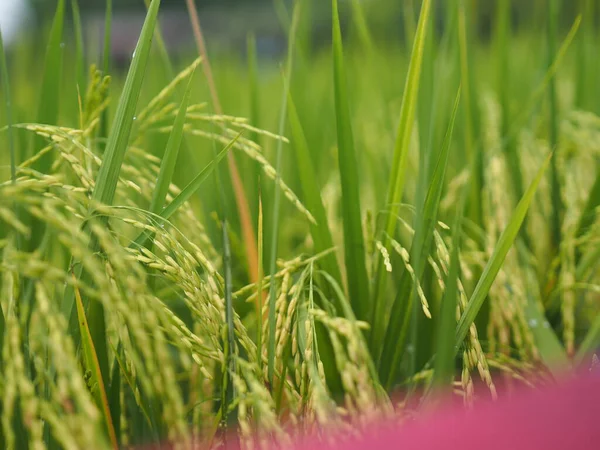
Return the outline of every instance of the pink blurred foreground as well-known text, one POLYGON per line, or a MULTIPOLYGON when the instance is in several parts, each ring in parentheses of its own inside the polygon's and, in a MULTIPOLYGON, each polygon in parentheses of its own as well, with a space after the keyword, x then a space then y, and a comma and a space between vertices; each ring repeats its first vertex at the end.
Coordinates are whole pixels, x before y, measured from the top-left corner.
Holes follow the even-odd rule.
POLYGON ((351 450, 417 449, 421 450, 446 449, 474 450, 511 449, 542 449, 547 450, 600 449, 600 373, 586 375, 543 390, 522 392, 510 398, 480 404, 470 411, 455 407, 446 408, 424 416, 414 422, 399 426, 381 426, 358 441, 343 441, 334 446, 312 445, 309 441, 299 446, 298 450, 318 448, 351 450))
MULTIPOLYGON (((436 449, 485 450, 504 449, 516 450, 523 449, 563 450, 588 449, 600 449, 600 372, 569 379, 556 385, 539 390, 522 391, 494 402, 483 402, 468 411, 461 407, 449 406, 421 415, 419 419, 402 425, 380 424, 374 425, 372 431, 359 439, 350 439, 345 436, 338 436, 331 445, 309 438, 293 446, 290 450, 310 450, 315 449, 338 450, 371 450, 404 449, 432 450, 436 449)), ((231 445, 229 449, 237 448, 231 445)))

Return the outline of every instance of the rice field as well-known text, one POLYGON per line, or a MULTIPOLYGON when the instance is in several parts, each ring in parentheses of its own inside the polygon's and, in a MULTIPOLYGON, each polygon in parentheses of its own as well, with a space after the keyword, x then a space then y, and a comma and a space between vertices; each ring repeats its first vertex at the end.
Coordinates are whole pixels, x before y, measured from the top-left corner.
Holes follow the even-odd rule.
MULTIPOLYGON (((44 46, 26 39, 6 50, 0 37, 0 144, 1 148, 0 219, 0 449, 117 449, 167 441, 186 449, 198 443, 216 447, 234 438, 245 448, 259 448, 273 440, 283 446, 310 432, 327 440, 332 430, 360 434, 379 418, 407 421, 446 395, 458 398, 467 409, 480 399, 498 399, 513 387, 549 385, 566 372, 590 369, 600 344, 600 115, 598 7, 593 0, 540 0, 527 7, 509 0, 448 2, 432 0, 325 1, 331 21, 327 41, 315 42, 311 14, 323 5, 313 0, 273 1, 288 48, 280 62, 259 57, 255 36, 249 33, 246 52, 214 52, 202 32, 202 15, 191 0, 185 2, 198 53, 175 57, 167 50, 160 26, 160 0, 146 0, 146 19, 127 70, 113 69, 109 52, 98 55, 88 49, 77 0, 55 0, 56 10, 44 34, 44 46)), ((106 43, 111 35, 112 1, 106 0, 106 43)))

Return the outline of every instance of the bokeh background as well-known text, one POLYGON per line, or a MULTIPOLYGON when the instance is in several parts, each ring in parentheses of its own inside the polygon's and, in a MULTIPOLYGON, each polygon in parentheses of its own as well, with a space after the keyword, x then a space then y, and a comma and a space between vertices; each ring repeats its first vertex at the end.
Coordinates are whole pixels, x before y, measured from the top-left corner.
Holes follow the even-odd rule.
MULTIPOLYGON (((289 10, 292 0, 203 0, 196 3, 201 15, 205 34, 209 37, 209 45, 216 49, 244 51, 247 33, 255 33, 260 57, 282 54, 285 45, 285 34, 281 26, 282 4, 289 10)), ((55 0, 1 0, 0 5, 0 21, 5 41, 14 44, 18 37, 35 38, 44 28, 51 17, 56 4, 55 0)), ((414 8, 414 0, 361 0, 372 28, 381 40, 403 40, 406 35, 404 15, 407 9, 414 8)), ((113 0, 113 54, 116 60, 124 58, 134 46, 143 21, 145 5, 144 0, 113 0)), ((161 24, 169 50, 176 52, 184 52, 193 47, 193 40, 184 0, 162 0, 161 24)), ((91 45, 102 41, 104 14, 106 0, 80 0, 86 40, 91 45)), ((513 3, 512 19, 514 27, 524 26, 530 28, 539 19, 540 28, 543 24, 548 0, 528 0, 513 3)), ((328 1, 313 1, 307 14, 311 14, 312 24, 311 33, 315 47, 329 42, 330 6, 328 1)), ((476 25, 480 40, 489 38, 494 16, 495 2, 491 0, 471 0, 477 12, 476 25)), ((563 2, 561 18, 565 27, 571 24, 579 3, 575 1, 563 2)), ((342 12, 350 9, 348 1, 341 1, 342 12)), ((441 10, 437 27, 441 33, 443 15, 441 10)), ((438 2, 438 10, 447 6, 443 2, 438 2)))

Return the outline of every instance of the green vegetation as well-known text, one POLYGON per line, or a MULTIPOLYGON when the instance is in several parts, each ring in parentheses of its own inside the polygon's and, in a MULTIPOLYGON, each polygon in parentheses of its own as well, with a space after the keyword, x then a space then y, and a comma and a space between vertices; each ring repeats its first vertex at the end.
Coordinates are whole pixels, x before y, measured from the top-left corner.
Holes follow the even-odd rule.
POLYGON ((0 38, 2 176, 0 186, 0 449, 119 448, 153 442, 214 443, 231 438, 226 429, 235 429, 244 444, 270 439, 288 443, 296 434, 338 426, 358 434, 373 418, 416 414, 432 393, 454 393, 470 405, 475 399, 503 395, 502 385, 548 383, 563 370, 587 368, 600 342, 600 106, 594 1, 566 1, 530 2, 533 13, 524 14, 521 2, 407 1, 398 22, 405 25, 406 39, 388 39, 372 24, 397 11, 396 2, 331 1, 331 46, 312 46, 310 13, 315 0, 274 1, 289 41, 282 66, 259 60, 254 36, 248 36, 247 62, 229 54, 207 54, 193 2, 187 2, 199 51, 186 61, 172 61, 160 33, 160 0, 148 1, 145 24, 127 73, 111 72, 108 55, 89 67, 77 1, 58 0, 44 53, 25 41, 6 55, 0 38), (484 12, 492 10, 491 36, 485 38, 484 12), (511 7, 519 8, 520 23, 512 20, 511 7))

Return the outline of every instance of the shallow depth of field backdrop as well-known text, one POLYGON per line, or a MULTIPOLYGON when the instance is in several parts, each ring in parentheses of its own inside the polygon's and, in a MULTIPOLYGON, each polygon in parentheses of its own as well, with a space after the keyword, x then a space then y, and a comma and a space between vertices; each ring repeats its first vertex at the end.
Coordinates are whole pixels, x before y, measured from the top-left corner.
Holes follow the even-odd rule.
POLYGON ((599 361, 593 353, 600 347, 600 59, 600 7, 595 0, 315 0, 213 1, 35 0, 23 15, 2 13, 0 49, 0 449, 106 449, 169 441, 186 448, 194 442, 216 445, 234 436, 248 449, 273 440, 285 444, 308 432, 326 439, 332 430, 359 434, 377 419, 410 420, 446 392, 468 407, 478 400, 511 395, 511 388, 551 384, 567 371, 587 370, 599 361))

